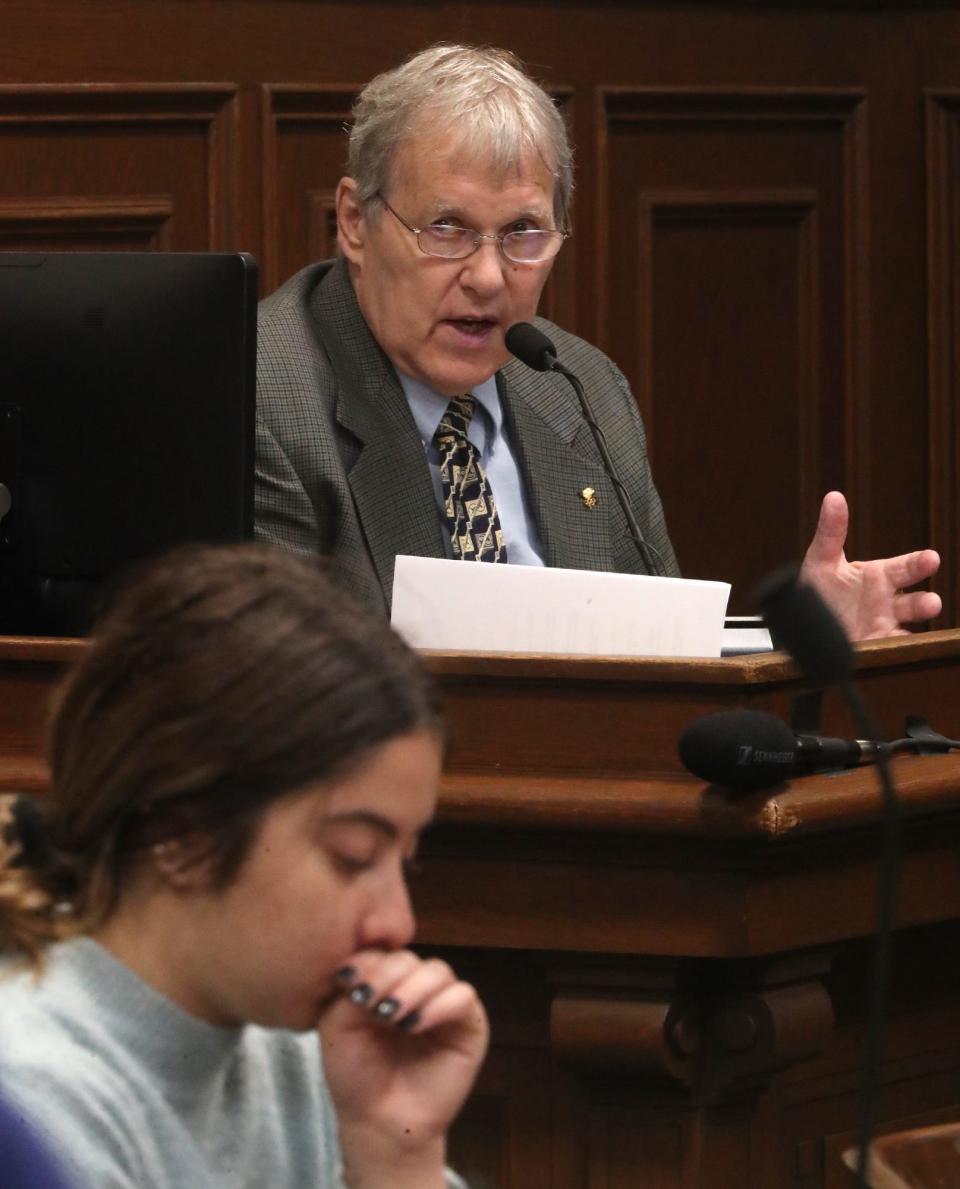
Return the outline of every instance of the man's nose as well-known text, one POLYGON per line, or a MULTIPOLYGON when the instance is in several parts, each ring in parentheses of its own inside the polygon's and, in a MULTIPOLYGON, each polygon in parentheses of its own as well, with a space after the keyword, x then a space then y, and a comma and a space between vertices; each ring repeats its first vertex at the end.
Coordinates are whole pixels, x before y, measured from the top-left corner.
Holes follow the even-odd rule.
POLYGON ((490 295, 499 292, 504 286, 504 269, 507 263, 501 252, 499 244, 495 239, 484 239, 476 250, 465 259, 461 273, 461 282, 465 287, 479 294, 490 295))

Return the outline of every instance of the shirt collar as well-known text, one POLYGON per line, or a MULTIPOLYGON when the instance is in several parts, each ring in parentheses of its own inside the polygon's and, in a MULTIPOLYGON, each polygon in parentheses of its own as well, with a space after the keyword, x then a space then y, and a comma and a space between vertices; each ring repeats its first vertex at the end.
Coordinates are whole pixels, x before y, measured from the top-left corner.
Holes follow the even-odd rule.
MULTIPOLYGON (((427 385, 398 371, 398 376, 411 409, 419 433, 425 444, 431 443, 437 428, 449 402, 449 398, 438 394, 427 385)), ((501 432, 503 413, 494 375, 480 384, 473 387, 470 392, 489 417, 494 438, 501 432)), ((482 450, 484 443, 478 443, 482 450)))

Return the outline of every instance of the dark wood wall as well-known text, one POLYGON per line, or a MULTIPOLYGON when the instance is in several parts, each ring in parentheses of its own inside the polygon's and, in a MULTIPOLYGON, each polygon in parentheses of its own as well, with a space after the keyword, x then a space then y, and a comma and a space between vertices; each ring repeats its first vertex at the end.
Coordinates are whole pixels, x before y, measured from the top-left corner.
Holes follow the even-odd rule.
MULTIPOLYGON (((960 579, 955 550, 959 489, 956 361, 960 329, 960 11, 947 6, 590 2, 324 3, 316 0, 5 0, 0 5, 0 248, 246 249, 260 257, 264 293, 302 264, 332 251, 332 197, 344 156, 343 124, 358 88, 373 74, 436 39, 493 42, 517 50, 567 110, 577 147, 576 235, 560 257, 546 299, 546 313, 606 348, 627 372, 648 424, 653 463, 684 572, 735 581, 735 606, 765 569, 801 554, 823 491, 840 486, 854 505, 853 551, 860 557, 932 544, 945 554, 943 627, 959 621, 960 579)), ((771 1126, 755 1130, 737 1100, 696 1115, 668 1093, 637 1112, 627 1089, 585 1095, 580 1081, 556 1072, 548 1053, 549 980, 537 964, 506 952, 495 974, 477 968, 497 1024, 497 1045, 458 1133, 456 1152, 478 1188, 542 1185, 560 1189, 626 1189, 637 1167, 658 1169, 655 1186, 809 1189, 846 1184, 837 1155, 856 1127, 860 950, 834 959, 831 993, 841 1038, 826 1057, 787 1074, 761 1103, 771 1126)), ((929 959, 900 997, 889 1046, 910 1095, 885 1102, 884 1118, 934 1118, 957 1102, 957 1010, 951 999, 935 1029, 912 1003, 945 1003, 954 965, 937 966, 929 954, 958 952, 955 928, 918 947, 929 959)))
POLYGON ((434 39, 492 42, 514 48, 550 87, 569 114, 578 151, 575 235, 558 262, 544 311, 608 349, 630 377, 649 428, 653 466, 685 573, 734 580, 737 606, 763 571, 802 552, 824 490, 840 486, 854 505, 853 553, 861 557, 933 544, 945 554, 943 627, 956 623, 960 602, 956 553, 958 485, 956 390, 960 105, 960 13, 948 7, 631 3, 325 3, 306 0, 6 0, 0 7, 0 247, 247 249, 261 259, 264 291, 332 246, 331 200, 345 154, 342 127, 358 85, 434 39))

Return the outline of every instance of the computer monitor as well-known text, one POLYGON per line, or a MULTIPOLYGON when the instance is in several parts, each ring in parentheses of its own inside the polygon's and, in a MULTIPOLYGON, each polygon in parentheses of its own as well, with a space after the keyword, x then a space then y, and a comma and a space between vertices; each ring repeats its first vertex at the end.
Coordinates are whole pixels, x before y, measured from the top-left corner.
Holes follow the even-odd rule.
POLYGON ((253 257, 240 253, 0 253, 0 634, 77 635, 88 629, 102 584, 130 563, 184 541, 227 542, 252 537, 257 269, 253 257))

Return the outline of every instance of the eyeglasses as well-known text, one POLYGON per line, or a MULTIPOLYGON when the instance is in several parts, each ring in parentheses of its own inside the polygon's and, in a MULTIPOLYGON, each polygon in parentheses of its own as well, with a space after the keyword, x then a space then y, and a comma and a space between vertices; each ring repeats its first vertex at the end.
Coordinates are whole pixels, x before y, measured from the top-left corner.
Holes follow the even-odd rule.
POLYGON ((452 259, 463 259, 473 254, 485 239, 495 240, 503 256, 512 263, 531 264, 548 262, 557 254, 570 233, 557 230, 542 230, 536 229, 508 232, 504 234, 484 234, 465 227, 435 223, 421 229, 407 223, 379 192, 375 196, 405 228, 416 236, 420 250, 430 256, 452 259))

